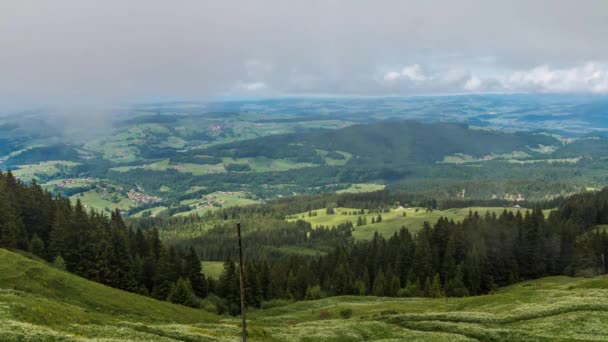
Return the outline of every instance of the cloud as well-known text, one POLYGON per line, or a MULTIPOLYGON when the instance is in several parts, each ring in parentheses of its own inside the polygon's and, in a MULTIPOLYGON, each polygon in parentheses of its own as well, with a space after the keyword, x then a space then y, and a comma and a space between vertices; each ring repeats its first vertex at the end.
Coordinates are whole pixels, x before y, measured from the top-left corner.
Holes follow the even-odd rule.
POLYGON ((280 0, 233 0, 216 2, 193 0, 168 1, 144 0, 106 0, 102 1, 58 0, 52 1, 20 0, 0 2, 0 110, 51 103, 66 106, 72 103, 108 104, 161 99, 209 99, 233 92, 261 95, 273 94, 400 95, 495 91, 577 91, 607 94, 606 73, 608 44, 602 44, 608 35, 608 1, 530 0, 495 1, 481 0, 379 0, 375 1, 315 0, 295 2, 280 0))
POLYGON ((428 80, 428 78, 423 72, 419 64, 413 64, 402 68, 400 72, 389 72, 384 75, 384 80, 389 81, 404 80, 416 82, 423 82, 428 80))
POLYGON ((248 91, 256 91, 263 90, 267 88, 266 84, 263 82, 248 82, 250 83, 244 82, 239 82, 237 86, 238 89, 248 91))
POLYGON ((463 87, 465 90, 470 91, 476 91, 480 89, 482 85, 482 81, 477 77, 476 76, 472 76, 471 78, 467 80, 463 87))
POLYGON ((561 92, 569 92, 608 93, 608 65, 594 62, 588 62, 583 65, 567 68, 552 68, 547 65, 539 66, 528 70, 516 71, 502 79, 502 84, 505 90, 522 91, 561 92))
POLYGON ((516 70, 483 68, 474 71, 464 68, 453 68, 445 70, 437 66, 425 66, 426 73, 422 72, 422 67, 418 64, 407 66, 398 71, 390 71, 385 73, 381 82, 391 90, 404 94, 458 93, 463 91, 476 93, 491 92, 532 92, 555 93, 581 93, 608 94, 608 63, 596 62, 586 62, 579 65, 559 68, 551 67, 545 64, 527 69, 516 70))

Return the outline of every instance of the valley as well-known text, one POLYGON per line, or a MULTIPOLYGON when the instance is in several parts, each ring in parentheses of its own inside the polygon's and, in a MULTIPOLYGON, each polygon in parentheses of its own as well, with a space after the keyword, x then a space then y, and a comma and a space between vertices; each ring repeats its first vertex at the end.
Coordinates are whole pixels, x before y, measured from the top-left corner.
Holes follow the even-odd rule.
MULTIPOLYGON (((548 95, 538 97, 552 106, 533 107, 538 99, 527 96, 480 96, 436 98, 457 113, 469 107, 472 100, 478 103, 476 115, 458 116, 459 120, 444 116, 422 117, 407 106, 425 104, 426 99, 408 99, 396 101, 319 100, 318 105, 327 105, 327 114, 311 115, 299 111, 301 100, 272 102, 272 107, 261 100, 250 103, 227 102, 218 107, 214 104, 163 104, 134 106, 126 117, 117 118, 97 136, 86 141, 63 139, 60 127, 55 135, 35 131, 29 123, 42 119, 43 114, 20 118, 4 117, 2 132, 8 139, 19 134, 18 142, 6 146, 0 167, 12 170, 19 179, 29 182, 33 179, 54 193, 80 199, 91 207, 108 212, 118 208, 127 216, 156 215, 173 216, 199 212, 205 196, 219 192, 249 192, 253 201, 265 201, 284 196, 330 192, 369 191, 385 188, 416 193, 435 199, 462 199, 463 189, 466 199, 509 199, 518 194, 529 200, 544 200, 576 193, 588 188, 600 188, 607 183, 602 171, 608 161, 604 152, 608 145, 600 127, 589 126, 585 133, 566 125, 558 130, 536 129, 531 118, 542 117, 546 111, 557 110, 557 99, 548 95), (501 111, 495 102, 509 100, 524 113, 499 115, 521 124, 506 127, 483 115, 483 110, 501 111), (375 114, 367 107, 371 105, 394 106, 390 116, 375 114), (336 103, 361 109, 365 115, 334 107, 336 103)), ((574 99, 558 111, 586 106, 588 99, 574 99)), ((60 120, 53 125, 61 127, 60 120)))

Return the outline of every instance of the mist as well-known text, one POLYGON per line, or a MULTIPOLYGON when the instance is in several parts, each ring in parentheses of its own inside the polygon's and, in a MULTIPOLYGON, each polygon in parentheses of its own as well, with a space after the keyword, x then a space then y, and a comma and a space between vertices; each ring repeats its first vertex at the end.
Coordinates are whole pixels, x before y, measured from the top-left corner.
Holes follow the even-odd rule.
POLYGON ((138 101, 199 100, 296 95, 399 95, 500 92, 557 92, 608 93, 608 45, 603 44, 608 33, 608 2, 602 0, 572 1, 379 1, 307 1, 303 2, 269 1, 104 1, 60 0, 54 1, 0 1, 0 113, 39 106, 69 109, 79 116, 91 117, 93 112, 111 112, 114 105, 138 101))

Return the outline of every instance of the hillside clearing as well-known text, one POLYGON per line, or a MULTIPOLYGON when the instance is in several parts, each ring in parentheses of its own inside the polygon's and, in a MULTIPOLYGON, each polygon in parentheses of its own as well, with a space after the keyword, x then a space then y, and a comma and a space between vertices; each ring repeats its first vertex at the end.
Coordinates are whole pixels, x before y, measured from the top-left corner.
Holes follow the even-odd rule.
MULTIPOLYGON (((313 227, 323 226, 330 227, 345 223, 349 221, 353 223, 354 227, 353 236, 358 239, 370 239, 376 231, 383 236, 387 237, 399 231, 402 227, 406 227, 412 232, 417 231, 423 227, 424 222, 429 222, 432 226, 441 217, 456 221, 460 221, 466 217, 470 212, 478 212, 481 216, 488 212, 498 215, 506 210, 513 212, 520 211, 523 215, 526 209, 522 208, 521 209, 506 207, 468 207, 466 208, 456 208, 444 210, 438 210, 428 211, 424 208, 408 208, 392 209, 387 213, 381 213, 382 218, 382 222, 378 223, 371 223, 373 218, 375 220, 379 214, 366 212, 366 214, 352 214, 354 211, 358 213, 360 209, 352 208, 335 208, 335 214, 328 215, 325 209, 312 210, 312 214, 316 213, 316 216, 309 216, 308 212, 296 214, 288 217, 287 220, 296 220, 301 219, 311 223, 313 227), (367 224, 360 226, 356 226, 359 217, 365 218, 367 224)), ((545 210, 545 215, 549 214, 550 210, 545 210)))

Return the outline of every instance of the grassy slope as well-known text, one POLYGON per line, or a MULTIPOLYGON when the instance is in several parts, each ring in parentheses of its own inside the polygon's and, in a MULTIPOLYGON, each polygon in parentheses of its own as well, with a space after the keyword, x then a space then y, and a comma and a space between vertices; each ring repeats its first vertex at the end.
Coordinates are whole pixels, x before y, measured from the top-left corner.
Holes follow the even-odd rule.
POLYGON ((427 341, 459 340, 478 341, 591 341, 608 340, 608 331, 602 328, 608 323, 608 278, 585 279, 562 277, 550 277, 521 283, 502 289, 491 295, 462 298, 438 299, 423 299, 417 298, 405 299, 365 297, 337 297, 311 302, 302 302, 265 310, 253 314, 255 320, 268 324, 283 325, 285 330, 312 341, 314 336, 321 340, 350 341, 366 340, 370 335, 374 338, 401 339, 427 341), (351 308, 354 314, 349 323, 339 319, 339 311, 345 308, 351 308), (319 321, 320 310, 328 311, 333 320, 319 321), (329 336, 341 336, 333 339, 329 336))
MULTIPOLYGON (((443 210, 436 210, 432 212, 428 212, 423 208, 407 208, 400 210, 392 210, 388 213, 382 213, 383 222, 372 224, 371 222, 372 218, 376 218, 378 214, 365 214, 367 225, 356 227, 353 233, 354 237, 360 239, 370 239, 376 231, 383 236, 389 236, 398 231, 404 226, 412 232, 419 230, 423 225, 426 220, 433 225, 440 217, 445 217, 456 221, 460 221, 469 214, 469 211, 478 212, 481 216, 487 212, 499 214, 505 210, 514 211, 519 209, 497 207, 471 207, 467 208, 459 208, 443 210), (406 217, 402 217, 405 210, 406 217)), ((353 208, 336 208, 336 214, 331 215, 327 215, 325 209, 320 209, 316 210, 317 216, 308 217, 308 213, 303 213, 297 214, 297 219, 303 219, 311 223, 315 227, 320 225, 327 226, 333 226, 350 221, 356 225, 358 217, 364 215, 342 215, 342 211, 351 212, 358 210, 353 208)), ((522 208, 522 214, 526 210, 522 208)))
MULTIPOLYGON (((591 341, 608 340, 608 332, 604 327, 608 322, 608 278, 587 279, 560 277, 551 277, 518 284, 502 289, 491 295, 464 298, 436 299, 408 298, 336 297, 315 301, 289 303, 260 310, 250 310, 248 326, 251 341, 521 341, 591 341), (352 309, 353 317, 348 320, 340 318, 339 312, 346 308, 352 309), (330 317, 321 319, 320 314, 322 310, 330 317)), ((113 289, 91 282, 15 253, 0 249, 0 340, 7 341, 239 341, 238 319, 213 315, 204 311, 182 307, 113 289)))
MULTIPOLYGON (((115 338, 121 340, 163 340, 163 337, 198 336, 204 340, 204 327, 213 328, 218 322, 220 317, 201 310, 196 310, 160 301, 114 289, 84 279, 6 250, 0 248, 0 341, 41 340, 52 340, 51 335, 58 340, 105 338, 115 338), (185 324, 198 324, 193 326, 185 324)), ((227 333, 234 330, 226 328, 227 333)))

